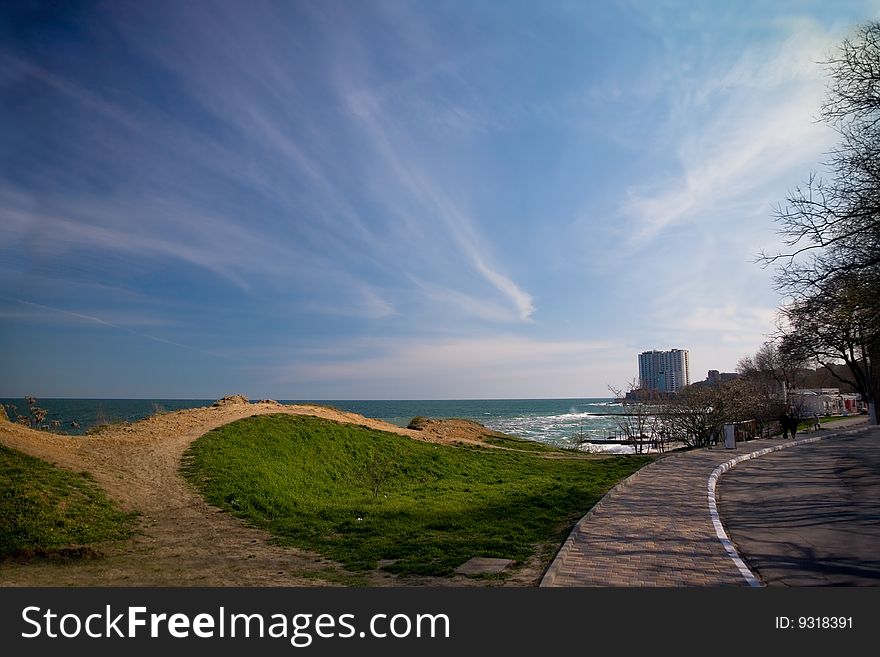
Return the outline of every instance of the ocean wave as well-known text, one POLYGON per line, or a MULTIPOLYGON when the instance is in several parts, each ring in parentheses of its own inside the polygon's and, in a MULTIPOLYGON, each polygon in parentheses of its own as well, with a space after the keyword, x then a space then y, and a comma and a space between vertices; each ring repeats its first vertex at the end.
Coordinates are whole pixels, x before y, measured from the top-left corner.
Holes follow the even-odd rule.
POLYGON ((565 447, 570 446, 576 438, 602 439, 612 436, 618 429, 613 417, 585 412, 535 416, 518 416, 510 418, 498 418, 486 423, 487 427, 509 434, 557 446, 565 447))
POLYGON ((591 444, 584 446, 583 451, 592 453, 615 454, 630 454, 634 453, 633 447, 629 445, 612 444, 608 445, 591 444))
POLYGON ((518 416, 510 418, 499 418, 498 422, 542 423, 543 422, 563 422, 583 419, 605 417, 596 413, 584 412, 570 412, 561 414, 547 415, 540 415, 518 416))
POLYGON ((564 414, 548 416, 545 417, 561 419, 577 419, 591 417, 597 417, 597 414, 584 411, 585 412, 571 412, 564 414))

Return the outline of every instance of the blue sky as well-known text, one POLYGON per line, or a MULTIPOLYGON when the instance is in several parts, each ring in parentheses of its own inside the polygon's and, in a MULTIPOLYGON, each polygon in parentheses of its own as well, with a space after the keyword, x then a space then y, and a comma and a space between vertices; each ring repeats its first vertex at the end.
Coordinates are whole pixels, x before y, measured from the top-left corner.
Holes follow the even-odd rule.
POLYGON ((637 375, 637 353, 648 348, 688 348, 695 380, 710 368, 730 370, 772 332, 778 297, 754 255, 777 244, 772 207, 819 166, 836 135, 815 120, 825 87, 820 62, 857 23, 880 16, 880 1, 805 2, 141 2, 4 4, 0 25, 0 396, 210 398, 229 393, 300 399, 548 397, 604 396, 637 375))

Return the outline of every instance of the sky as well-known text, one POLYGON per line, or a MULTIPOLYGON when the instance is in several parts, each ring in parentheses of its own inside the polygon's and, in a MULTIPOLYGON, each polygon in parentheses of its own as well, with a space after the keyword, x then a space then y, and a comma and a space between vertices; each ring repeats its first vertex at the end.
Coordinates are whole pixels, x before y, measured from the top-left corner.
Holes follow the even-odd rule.
POLYGON ((880 17, 880 1, 578 2, 220 2, 5 3, 0 10, 0 397, 214 398, 233 393, 280 399, 416 399, 605 397, 637 376, 637 353, 650 349, 688 348, 694 381, 711 369, 730 371, 773 333, 780 297, 756 255, 779 247, 773 209, 827 159, 836 133, 816 120, 826 84, 821 63, 856 24, 880 17))

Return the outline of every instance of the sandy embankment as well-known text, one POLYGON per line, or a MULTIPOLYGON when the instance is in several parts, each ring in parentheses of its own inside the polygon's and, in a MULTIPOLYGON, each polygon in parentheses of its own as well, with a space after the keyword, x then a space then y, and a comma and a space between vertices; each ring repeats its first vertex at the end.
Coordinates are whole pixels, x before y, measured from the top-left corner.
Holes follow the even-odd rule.
MULTIPOLYGON (((0 443, 74 471, 88 471, 105 491, 124 509, 141 513, 139 533, 121 547, 110 548, 104 558, 62 563, 40 561, 28 563, 0 562, 0 585, 202 585, 279 586, 326 585, 325 576, 339 567, 320 556, 290 548, 283 548, 268 544, 269 533, 247 526, 232 516, 208 505, 182 478, 179 471, 181 457, 190 443, 210 430, 248 416, 275 413, 304 414, 396 433, 416 439, 440 442, 481 442, 472 427, 456 431, 438 422, 433 430, 414 431, 332 408, 312 405, 282 405, 272 402, 236 403, 179 411, 156 416, 128 425, 111 426, 96 436, 72 437, 36 431, 0 419, 0 443)), ((373 584, 394 584, 394 577, 379 571, 370 577, 373 584)), ((536 573, 523 572, 516 580, 527 579, 536 573)), ((444 583, 469 584, 460 578, 444 583)))

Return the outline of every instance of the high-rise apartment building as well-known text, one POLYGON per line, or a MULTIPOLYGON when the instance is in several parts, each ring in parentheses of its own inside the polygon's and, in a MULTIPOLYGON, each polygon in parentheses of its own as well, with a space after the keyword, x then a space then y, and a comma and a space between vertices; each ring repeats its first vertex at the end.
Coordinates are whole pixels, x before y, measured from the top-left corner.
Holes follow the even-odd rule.
POLYGON ((677 392, 690 384, 689 367, 689 355, 687 350, 673 349, 668 351, 647 351, 639 354, 639 380, 641 389, 662 392, 677 392))

